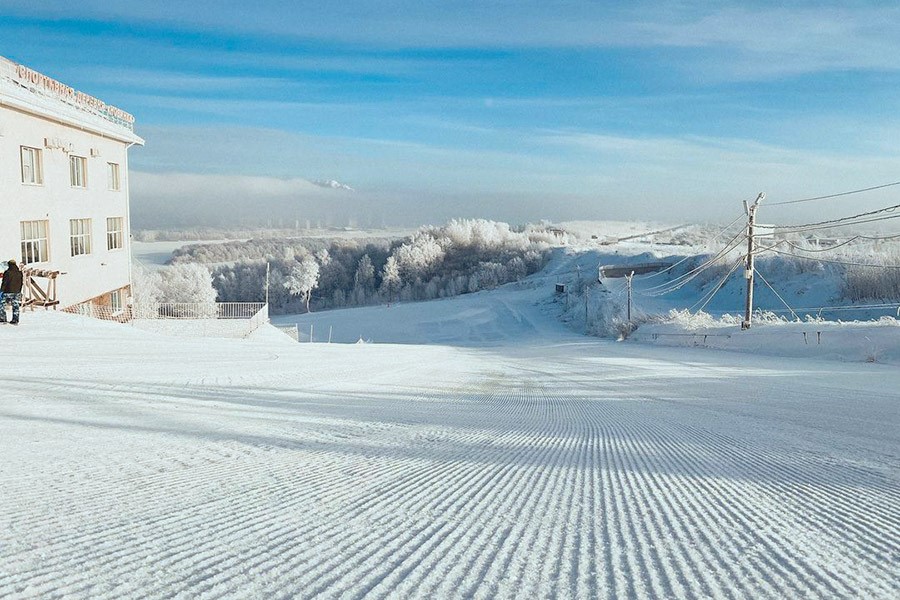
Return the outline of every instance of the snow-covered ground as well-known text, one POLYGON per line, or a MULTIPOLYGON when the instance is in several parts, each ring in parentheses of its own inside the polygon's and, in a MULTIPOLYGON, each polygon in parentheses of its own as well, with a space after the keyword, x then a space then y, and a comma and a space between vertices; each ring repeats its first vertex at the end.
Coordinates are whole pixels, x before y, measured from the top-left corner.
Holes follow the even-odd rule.
POLYGON ((316 340, 332 321, 334 338, 403 344, 298 344, 268 326, 246 340, 177 339, 61 313, 26 312, 19 328, 0 327, 0 344, 10 349, 0 408, 0 598, 258 598, 291 597, 540 598, 897 598, 900 588, 900 369, 885 364, 778 358, 694 348, 669 348, 586 337, 559 319, 559 298, 548 298, 546 288, 572 265, 562 258, 537 278, 498 290, 440 301, 314 314, 316 340))

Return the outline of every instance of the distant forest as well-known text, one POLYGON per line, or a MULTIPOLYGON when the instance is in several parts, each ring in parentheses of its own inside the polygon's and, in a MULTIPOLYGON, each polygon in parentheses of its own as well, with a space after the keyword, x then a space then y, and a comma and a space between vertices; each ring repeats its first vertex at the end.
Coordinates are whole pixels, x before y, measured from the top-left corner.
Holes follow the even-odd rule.
POLYGON ((377 238, 348 239, 300 238, 272 238, 194 245, 175 251, 173 264, 200 263, 212 268, 212 283, 219 301, 262 301, 265 297, 266 270, 269 266, 269 309, 274 313, 303 312, 308 301, 311 310, 365 305, 386 302, 435 299, 488 289, 523 278, 545 266, 551 244, 560 244, 559 234, 541 226, 527 226, 516 232, 508 224, 484 220, 454 220, 441 227, 423 227, 404 240, 377 238))

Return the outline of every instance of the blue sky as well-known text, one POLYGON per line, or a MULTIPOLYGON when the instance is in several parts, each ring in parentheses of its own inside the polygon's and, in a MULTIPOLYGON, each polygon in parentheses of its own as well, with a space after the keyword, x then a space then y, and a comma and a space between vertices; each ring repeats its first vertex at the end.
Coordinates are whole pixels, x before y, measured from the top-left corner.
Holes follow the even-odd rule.
MULTIPOLYGON (((132 112, 148 146, 132 152, 133 203, 163 195, 172 203, 187 202, 207 190, 210 202, 234 189, 236 178, 259 183, 259 190, 285 201, 316 192, 298 180, 338 179, 356 188, 356 198, 393 207, 386 220, 438 220, 454 216, 481 216, 517 222, 542 218, 728 220, 740 212, 740 201, 764 190, 774 202, 900 180, 900 9, 894 3, 656 2, 519 1, 243 2, 12 2, 0 1, 0 53, 132 112), (165 182, 169 172, 193 176, 194 185, 182 197, 165 182)), ((772 215, 773 220, 799 218, 803 210, 842 215, 852 206, 879 206, 893 197, 888 191, 772 215)))

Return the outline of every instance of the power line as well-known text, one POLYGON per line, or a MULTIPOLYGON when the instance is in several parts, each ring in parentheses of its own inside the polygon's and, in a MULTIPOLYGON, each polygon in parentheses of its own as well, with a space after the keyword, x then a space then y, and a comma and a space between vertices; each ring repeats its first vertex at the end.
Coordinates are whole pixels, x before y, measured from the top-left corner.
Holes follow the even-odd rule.
POLYGON ((855 220, 860 218, 872 216, 887 212, 891 212, 900 207, 900 203, 892 206, 886 207, 872 211, 846 217, 825 221, 799 225, 791 225, 777 226, 786 229, 802 229, 826 225, 826 226, 849 221, 855 220))
MULTIPOLYGON (((792 312, 807 314, 812 312, 835 311, 871 310, 876 309, 884 309, 888 308, 896 310, 900 307, 900 302, 892 304, 881 304, 859 305, 837 306, 807 307, 801 307, 792 312)), ((787 312, 783 309, 770 309, 769 312, 787 312)))
POLYGON ((827 195, 793 200, 774 203, 769 203, 768 206, 776 206, 785 205, 815 201, 839 197, 851 195, 900 185, 900 181, 854 190, 827 195))
POLYGON ((844 242, 826 248, 816 249, 807 249, 797 245, 788 240, 783 240, 784 243, 797 250, 807 252, 816 253, 832 251, 833 250, 849 244, 854 241, 861 238, 861 236, 855 236, 844 242))
MULTIPOLYGON (((743 261, 743 257, 739 257, 728 272, 723 277, 711 291, 708 296, 699 308, 698 312, 703 310, 707 305, 715 296, 725 284, 730 277, 737 269, 743 261)), ((690 309, 692 311, 697 304, 696 302, 690 309)))
POLYGON ((839 222, 835 221, 829 222, 816 226, 809 226, 805 227, 799 226, 778 226, 780 234, 803 233, 819 230, 824 230, 876 222, 900 218, 900 214, 894 215, 885 215, 868 219, 858 220, 846 222, 839 222))
POLYGON ((794 318, 799 320, 798 316, 790 306, 784 299, 757 269, 754 269, 755 272, 763 281, 776 296, 790 311, 794 318))
MULTIPOLYGON (((662 270, 641 278, 640 281, 646 281, 669 271, 693 257, 694 256, 686 256, 677 262, 662 270)), ((704 247, 706 247, 721 236, 745 215, 741 214, 727 225, 718 233, 707 241, 704 247)), ((727 243, 731 243, 740 233, 739 233, 727 243)))
POLYGON ((895 234, 887 236, 865 236, 861 235, 855 236, 861 239, 880 241, 900 238, 900 234, 895 234))
POLYGON ((681 275, 670 281, 639 291, 638 293, 645 296, 661 296, 681 288, 698 276, 704 271, 723 258, 729 252, 735 249, 743 240, 737 240, 742 235, 739 233, 729 241, 727 245, 714 256, 699 266, 686 273, 681 275))
POLYGON ((859 263, 847 261, 839 261, 815 257, 804 256, 775 250, 776 245, 765 250, 778 254, 788 256, 795 258, 804 258, 808 260, 841 265, 875 268, 896 269, 900 269, 900 265, 883 265, 867 263, 859 263))

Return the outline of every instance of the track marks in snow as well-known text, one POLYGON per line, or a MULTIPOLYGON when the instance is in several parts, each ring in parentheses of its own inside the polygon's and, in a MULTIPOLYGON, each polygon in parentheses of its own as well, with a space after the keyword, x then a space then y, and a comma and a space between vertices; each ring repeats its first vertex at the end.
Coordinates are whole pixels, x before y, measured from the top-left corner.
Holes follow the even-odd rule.
MULTIPOLYGON (((43 408, 27 382, 20 389, 39 404, 16 414, 16 405, 3 406, 5 432, 25 432, 39 440, 32 472, 3 471, 0 597, 66 596, 99 598, 186 596, 194 598, 245 597, 688 598, 895 597, 900 589, 896 567, 900 549, 900 495, 896 469, 872 454, 864 467, 857 447, 852 461, 830 449, 856 444, 840 432, 808 428, 795 440, 775 409, 768 430, 765 410, 757 406, 749 419, 702 382, 684 388, 684 377, 668 380, 665 402, 648 382, 624 378, 621 369, 606 374, 563 353, 553 365, 527 358, 507 358, 438 385, 407 365, 401 378, 382 375, 364 382, 291 387, 296 376, 278 371, 257 389, 229 390, 229 378, 197 378, 206 385, 166 391, 138 386, 85 386, 98 403, 53 404, 65 386, 54 387, 43 408)), ((792 404, 793 424, 818 410, 815 404, 792 404)))

